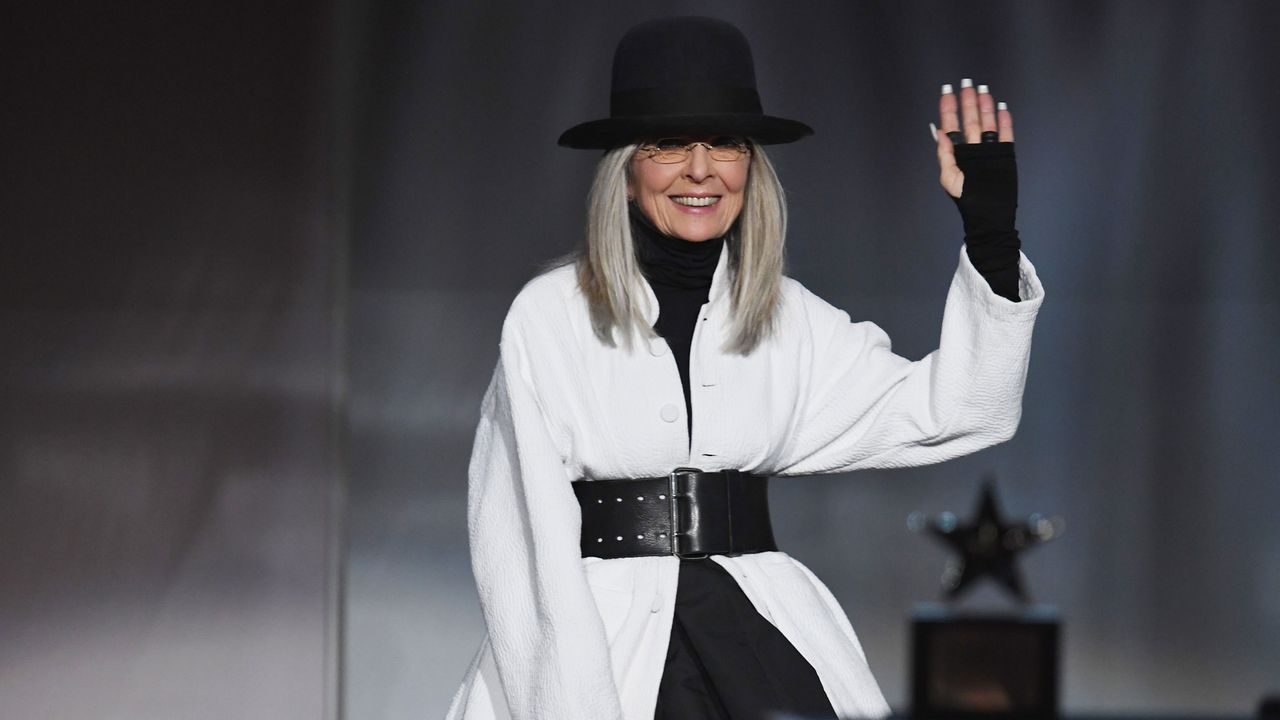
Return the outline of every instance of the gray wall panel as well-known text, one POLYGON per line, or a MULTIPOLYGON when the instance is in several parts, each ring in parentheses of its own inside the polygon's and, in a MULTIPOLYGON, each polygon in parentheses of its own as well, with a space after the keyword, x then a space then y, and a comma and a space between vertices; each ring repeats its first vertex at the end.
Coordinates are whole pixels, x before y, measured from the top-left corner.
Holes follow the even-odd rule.
POLYGON ((328 10, 313 3, 38 4, 7 14, 3 25, 4 183, 0 204, 0 544, 0 714, 6 718, 243 718, 315 720, 335 711, 336 675, 335 418, 338 382, 337 237, 333 226, 328 10))

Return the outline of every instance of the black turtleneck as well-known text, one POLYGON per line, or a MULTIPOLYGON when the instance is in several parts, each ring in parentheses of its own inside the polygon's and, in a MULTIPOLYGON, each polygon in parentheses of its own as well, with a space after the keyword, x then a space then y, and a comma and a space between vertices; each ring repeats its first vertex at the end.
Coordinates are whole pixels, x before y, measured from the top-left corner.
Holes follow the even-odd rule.
POLYGON ((686 404, 686 415, 690 438, 692 434, 692 416, 689 371, 689 358, 692 338, 702 305, 708 301, 712 277, 718 264, 725 238, 721 237, 695 243, 659 231, 633 202, 630 206, 631 226, 641 268, 659 303, 659 314, 654 330, 665 339, 673 354, 681 380, 686 404))

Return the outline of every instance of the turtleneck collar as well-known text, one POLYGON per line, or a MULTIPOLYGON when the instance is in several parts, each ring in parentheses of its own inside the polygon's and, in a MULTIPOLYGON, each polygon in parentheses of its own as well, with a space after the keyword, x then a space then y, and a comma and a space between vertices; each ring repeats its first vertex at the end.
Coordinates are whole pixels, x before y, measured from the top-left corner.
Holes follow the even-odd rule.
POLYGON ((727 235, 699 242, 689 241, 663 233, 655 227, 633 201, 629 205, 632 233, 635 240, 642 272, 650 282, 678 288, 709 288, 727 235))

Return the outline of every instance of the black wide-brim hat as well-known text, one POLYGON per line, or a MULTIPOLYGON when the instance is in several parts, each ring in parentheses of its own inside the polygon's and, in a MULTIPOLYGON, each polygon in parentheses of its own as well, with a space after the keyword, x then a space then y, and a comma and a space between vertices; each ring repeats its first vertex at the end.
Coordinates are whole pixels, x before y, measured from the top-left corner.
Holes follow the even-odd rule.
POLYGON ((580 123, 561 134, 558 145, 582 149, 608 149, 646 138, 718 134, 746 136, 761 144, 789 143, 814 132, 807 124, 765 114, 757 91, 751 50, 745 36, 731 23, 708 17, 677 17, 649 21, 631 28, 618 43, 613 60, 609 118, 580 123))

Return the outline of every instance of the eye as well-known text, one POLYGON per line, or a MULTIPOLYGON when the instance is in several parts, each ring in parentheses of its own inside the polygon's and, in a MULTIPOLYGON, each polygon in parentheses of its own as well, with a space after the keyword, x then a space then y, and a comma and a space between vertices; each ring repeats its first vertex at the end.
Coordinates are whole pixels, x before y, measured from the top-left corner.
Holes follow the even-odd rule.
POLYGON ((737 149, 745 146, 745 141, 741 138, 733 136, 721 136, 712 139, 710 143, 714 148, 737 149))
POLYGON ((666 151, 675 150, 683 148, 686 144, 683 140, 676 138, 662 138, 653 142, 652 145, 660 150, 666 151))

